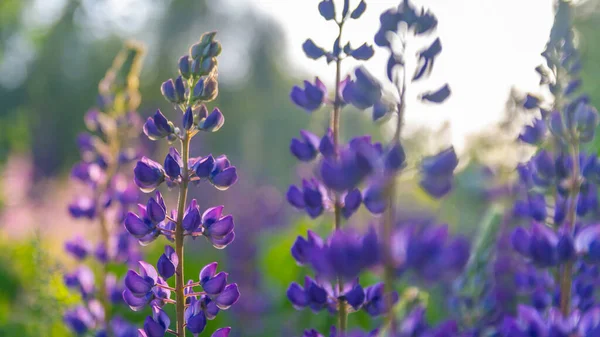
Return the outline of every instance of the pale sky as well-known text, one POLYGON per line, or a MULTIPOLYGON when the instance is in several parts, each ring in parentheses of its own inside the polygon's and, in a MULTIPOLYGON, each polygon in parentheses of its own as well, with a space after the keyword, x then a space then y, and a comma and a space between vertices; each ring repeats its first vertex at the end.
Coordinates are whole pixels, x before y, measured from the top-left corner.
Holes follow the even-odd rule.
MULTIPOLYGON (((548 38, 553 16, 553 0, 412 0, 416 5, 430 8, 439 20, 437 32, 430 39, 440 36, 443 49, 435 64, 432 75, 427 81, 410 87, 407 102, 407 119, 408 129, 412 125, 431 125, 435 127, 446 121, 450 121, 452 141, 460 149, 464 143, 465 136, 493 124, 500 119, 511 85, 522 91, 537 91, 539 78, 533 69, 543 61, 540 55, 548 38), (423 105, 415 99, 418 93, 439 88, 446 81, 452 89, 452 96, 441 106, 423 105)), ((282 51, 296 73, 310 79, 318 74, 331 88, 335 70, 323 62, 306 59, 300 46, 309 37, 321 46, 330 47, 335 38, 336 28, 334 23, 326 21, 320 17, 317 7, 320 0, 211 0, 216 7, 233 12, 252 8, 272 17, 281 24, 287 37, 286 50, 282 51)), ((103 7, 89 10, 111 13, 107 18, 115 18, 108 26, 116 29, 122 26, 126 28, 121 34, 128 35, 143 25, 144 20, 150 20, 163 9, 159 2, 142 2, 134 0, 110 0, 105 3, 89 3, 103 7), (147 6, 137 6, 138 2, 147 6)), ((344 41, 349 37, 355 48, 364 42, 372 43, 373 37, 379 26, 379 15, 384 11, 399 4, 401 0, 367 0, 367 10, 359 20, 352 20, 345 26, 344 41)), ((0 85, 19 84, 18 78, 24 79, 26 75, 25 65, 33 56, 33 45, 22 36, 15 36, 8 45, 13 47, 0 64, 0 85)), ((66 0, 35 0, 33 9, 23 19, 38 25, 55 20, 66 0)), ((375 57, 363 64, 376 76, 383 79, 388 54, 384 49, 376 48, 375 57)), ((93 17, 86 23, 95 32, 108 25, 101 20, 93 24, 93 17)), ((343 74, 349 73, 358 63, 348 59, 344 64, 343 74)), ((409 44, 414 50, 427 46, 427 40, 409 44)), ((143 31, 133 35, 145 40, 150 39, 143 31)), ((352 9, 360 0, 351 0, 352 9)), ((228 55, 243 55, 242 51, 228 55)), ((342 0, 333 0, 341 6, 342 0)))
MULTIPOLYGON (((465 136, 499 120, 511 86, 524 91, 538 90, 539 78, 533 68, 542 63, 541 53, 547 41, 553 18, 553 0, 412 0, 419 6, 429 7, 437 16, 439 24, 436 34, 442 39, 443 51, 436 61, 432 75, 426 83, 416 85, 411 94, 413 100, 407 100, 407 123, 415 125, 429 124, 436 126, 449 119, 451 125, 452 142, 460 148, 464 142, 465 136), (416 94, 421 91, 440 87, 445 82, 449 82, 453 94, 442 106, 423 105, 415 100, 416 94)), ((318 13, 317 6, 320 0, 226 0, 233 5, 250 5, 274 17, 284 28, 288 41, 288 55, 299 72, 319 76, 331 85, 334 77, 334 68, 327 66, 323 60, 315 61, 305 58, 300 45, 309 37, 321 46, 330 46, 335 38, 336 28, 334 23, 323 20, 318 13)), ((374 33, 378 30, 380 13, 399 4, 400 0, 367 0, 367 11, 358 21, 352 20, 345 28, 345 34, 356 47, 363 42, 372 43, 374 33)), ((385 78, 384 69, 388 54, 384 49, 376 48, 375 57, 364 64, 376 77, 385 78)), ((352 62, 345 62, 344 73, 350 72, 357 64, 352 62)), ((426 42, 421 41, 416 48, 421 48, 426 42)), ((351 8, 359 1, 351 0, 351 8)))

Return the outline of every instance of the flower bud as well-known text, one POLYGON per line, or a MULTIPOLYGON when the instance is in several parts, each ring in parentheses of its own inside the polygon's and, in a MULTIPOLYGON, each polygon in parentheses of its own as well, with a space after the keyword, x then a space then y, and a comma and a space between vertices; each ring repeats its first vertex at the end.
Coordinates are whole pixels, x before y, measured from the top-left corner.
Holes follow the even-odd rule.
POLYGON ((175 81, 175 91, 178 103, 184 103, 185 101, 185 86, 183 80, 181 76, 179 76, 175 81))
POLYGON ((214 132, 218 131, 224 123, 224 117, 218 108, 215 108, 212 113, 198 124, 198 129, 205 131, 214 132))
POLYGON ((213 58, 208 58, 204 59, 201 65, 201 67, 202 75, 207 75, 209 74, 215 69, 217 65, 217 61, 215 57, 211 57, 213 58))
POLYGON ((192 73, 191 71, 190 60, 188 55, 185 55, 180 58, 179 63, 179 72, 182 77, 186 79, 189 79, 192 73))
POLYGON ((205 82, 205 86, 202 99, 203 101, 208 102, 214 100, 218 95, 218 81, 216 77, 217 76, 210 76, 205 82))
POLYGON ((182 122, 184 129, 189 130, 193 127, 194 123, 194 115, 191 107, 188 107, 185 112, 183 116, 183 122, 182 122))
POLYGON ((161 92, 164 97, 169 101, 173 103, 177 103, 177 96, 175 90, 175 85, 172 79, 170 79, 162 83, 161 88, 161 92))
POLYGON ((206 55, 205 56, 213 58, 219 56, 222 50, 222 47, 220 43, 216 41, 215 41, 211 43, 208 50, 208 54, 206 55))
POLYGON ((147 193, 150 192, 160 185, 165 179, 165 174, 164 170, 160 164, 151 160, 146 157, 142 157, 134 169, 135 182, 138 187, 143 191, 147 193))
POLYGON ((193 76, 196 77, 202 76, 202 72, 201 67, 202 61, 199 59, 193 59, 191 63, 191 71, 193 76))

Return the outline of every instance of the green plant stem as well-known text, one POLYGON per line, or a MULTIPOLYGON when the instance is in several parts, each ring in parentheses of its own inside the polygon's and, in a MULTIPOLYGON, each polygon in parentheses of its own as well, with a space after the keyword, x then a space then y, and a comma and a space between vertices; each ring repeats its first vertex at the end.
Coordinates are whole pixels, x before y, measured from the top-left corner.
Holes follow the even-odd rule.
MULTIPOLYGON (((395 201, 396 181, 395 176, 390 176, 387 181, 385 191, 388 199, 388 203, 385 212, 381 231, 383 239, 384 277, 384 293, 386 297, 386 306, 388 313, 386 318, 388 326, 392 335, 396 335, 397 325, 395 314, 393 308, 393 297, 388 295, 394 291, 395 268, 392 253, 392 249, 393 225, 396 214, 396 205, 395 201)), ((392 142, 393 145, 399 145, 400 141, 401 133, 404 122, 405 108, 406 78, 406 71, 403 71, 402 87, 396 81, 396 85, 400 101, 397 105, 397 123, 392 142)), ((406 45, 405 39, 401 47, 405 49, 406 45)))
POLYGON ((184 322, 185 302, 184 289, 185 285, 184 272, 184 230, 182 225, 187 196, 188 185, 189 181, 189 170, 187 165, 189 158, 189 152, 190 134, 186 131, 181 143, 183 167, 182 174, 182 181, 179 192, 177 218, 175 236, 175 251, 178 258, 178 262, 175 275, 176 279, 175 294, 176 292, 176 314, 177 328, 176 332, 179 337, 185 337, 185 327, 184 322))
MULTIPOLYGON (((108 166, 106 172, 107 172, 105 182, 96 190, 96 204, 98 217, 98 221, 100 229, 100 242, 107 250, 109 246, 110 230, 106 217, 105 208, 101 199, 107 190, 110 183, 118 170, 118 159, 120 147, 120 142, 118 130, 115 130, 107 136, 111 161, 108 166)), ((104 316, 104 320, 107 337, 113 337, 113 332, 109 323, 112 317, 111 302, 106 287, 106 278, 108 274, 108 262, 102 264, 99 280, 100 301, 103 307, 104 316)))
MULTIPOLYGON (((342 59, 338 56, 336 63, 336 67, 335 90, 333 108, 331 119, 331 126, 333 139, 336 156, 339 148, 340 128, 340 114, 342 105, 339 91, 339 87, 341 78, 341 65, 342 59)), ((340 277, 337 282, 338 290, 338 328, 341 334, 346 331, 347 319, 346 301, 342 298, 340 296, 343 290, 343 281, 340 277)), ((334 203, 334 230, 339 230, 342 224, 341 213, 342 206, 341 206, 339 194, 335 192, 334 203)), ((338 37, 338 41, 341 41, 344 20, 337 24, 339 29, 338 37)))
MULTIPOLYGON (((577 216, 576 211, 577 201, 580 190, 580 178, 579 155, 579 147, 577 142, 577 138, 573 136, 571 139, 569 150, 570 150, 573 164, 572 177, 571 175, 569 201, 570 199, 569 208, 567 214, 567 225, 570 235, 572 233, 577 216)), ((565 318, 570 314, 571 296, 572 281, 573 265, 573 261, 569 261, 562 267, 560 278, 560 306, 561 312, 565 318)))

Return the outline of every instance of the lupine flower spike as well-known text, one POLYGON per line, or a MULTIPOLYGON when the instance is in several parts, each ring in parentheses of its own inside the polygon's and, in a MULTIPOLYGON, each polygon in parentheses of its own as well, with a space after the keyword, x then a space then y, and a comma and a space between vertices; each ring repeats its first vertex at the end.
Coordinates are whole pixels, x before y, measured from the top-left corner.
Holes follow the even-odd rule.
MULTIPOLYGON (((123 298, 134 311, 150 305, 152 312, 139 331, 140 336, 155 337, 164 336, 167 332, 184 337, 187 330, 194 336, 200 335, 205 329, 209 320, 213 320, 221 310, 226 310, 236 303, 240 295, 237 284, 228 282, 228 274, 222 271, 217 273, 217 262, 210 263, 201 270, 198 277, 187 281, 183 265, 184 237, 205 237, 208 243, 220 250, 232 243, 235 238, 233 216, 224 214, 224 206, 209 207, 203 212, 196 200, 187 201, 188 188, 206 181, 219 190, 226 190, 237 182, 237 171, 224 154, 215 158, 211 154, 194 158, 190 157, 191 139, 200 132, 216 132, 224 125, 224 115, 216 106, 210 114, 205 103, 213 101, 218 95, 217 57, 221 51, 221 45, 215 38, 215 31, 203 35, 198 42, 190 47, 188 54, 181 57, 178 64, 180 76, 166 81, 161 85, 161 91, 166 100, 173 104, 179 115, 179 120, 172 121, 160 110, 146 120, 143 130, 150 140, 166 139, 169 143, 179 143, 179 149, 171 147, 163 160, 156 161, 143 156, 134 169, 135 182, 141 190, 147 193, 157 190, 145 205, 140 205, 137 214, 130 211, 125 220, 125 229, 144 246, 163 236, 175 245, 167 244, 155 267, 151 264, 141 261, 139 273, 133 270, 128 271, 123 298), (158 189, 163 184, 179 190, 179 201, 175 209, 170 209, 158 189), (176 316, 172 319, 163 310, 164 305, 175 305, 176 316), (174 278, 174 287, 168 284, 174 278)), ((212 337, 227 337, 231 328, 220 328, 213 333, 212 337)))

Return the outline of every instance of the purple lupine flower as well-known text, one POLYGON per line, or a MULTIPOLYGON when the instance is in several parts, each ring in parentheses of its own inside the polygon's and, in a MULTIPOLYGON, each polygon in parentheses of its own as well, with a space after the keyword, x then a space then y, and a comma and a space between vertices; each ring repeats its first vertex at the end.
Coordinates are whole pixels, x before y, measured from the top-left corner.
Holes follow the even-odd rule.
POLYGON ((91 244, 82 237, 77 235, 73 240, 65 242, 65 250, 76 258, 82 260, 86 258, 92 249, 91 244))
POLYGON ((94 275, 90 268, 84 265, 80 265, 73 273, 68 273, 64 275, 64 282, 67 287, 77 289, 80 293, 82 297, 88 299, 94 294, 95 290, 95 284, 94 275))
POLYGON ((218 206, 207 209, 202 215, 200 221, 202 225, 200 229, 202 234, 212 243, 215 248, 220 249, 224 248, 232 242, 235 238, 233 217, 230 215, 223 216, 222 214, 224 206, 218 206))
POLYGON ((205 118, 201 118, 198 123, 198 128, 203 131, 214 132, 218 131, 224 124, 224 117, 221 111, 217 107, 205 118))
POLYGON ((290 145, 290 151, 298 160, 303 161, 310 161, 316 158, 316 157, 319 152, 319 147, 320 141, 318 137, 312 133, 305 130, 301 130, 300 132, 302 139, 293 138, 290 145))
POLYGON ((169 152, 165 158, 164 165, 164 170, 167 176, 168 176, 175 181, 180 177, 182 169, 183 163, 181 157, 179 153, 175 148, 171 147, 169 150, 169 152))
POLYGON ((592 263, 596 263, 600 262, 600 225, 589 225, 580 230, 576 235, 574 242, 574 248, 577 253, 582 256, 588 261, 592 263))
POLYGON ((470 250, 468 241, 463 236, 449 237, 448 228, 446 225, 442 226, 429 226, 421 227, 414 225, 399 229, 393 236, 393 242, 392 255, 399 272, 411 271, 416 275, 426 281, 432 282, 450 280, 460 273, 465 266, 469 258, 470 250))
POLYGON ((299 235, 296 240, 291 249, 292 255, 296 261, 299 265, 303 265, 309 263, 313 249, 318 249, 323 246, 323 241, 317 234, 312 231, 308 230, 307 233, 307 239, 299 235))
POLYGON ((69 213, 75 218, 83 218, 94 219, 96 215, 96 205, 94 200, 88 197, 84 196, 78 196, 68 207, 69 213))
POLYGON ((305 277, 304 287, 294 282, 290 286, 287 291, 287 297, 296 309, 300 310, 306 307, 310 307, 312 311, 316 313, 325 308, 330 306, 331 304, 328 297, 328 293, 326 289, 308 276, 305 277))
POLYGON ((218 190, 225 190, 237 182, 238 179, 236 169, 230 162, 224 154, 215 159, 210 155, 204 158, 199 158, 194 161, 192 168, 199 179, 208 179, 218 190))
POLYGON ((160 257, 157 263, 157 269, 160 276, 164 279, 168 279, 175 274, 175 271, 178 264, 178 258, 176 253, 174 249, 169 245, 165 245, 165 251, 160 257))
POLYGON ((453 147, 451 147, 433 156, 423 158, 420 168, 422 175, 420 186, 430 195, 436 198, 440 198, 450 192, 452 187, 453 173, 458 164, 458 159, 453 147))
POLYGON ((574 254, 573 239, 566 233, 558 234, 543 224, 535 222, 533 223, 530 232, 521 227, 516 228, 512 235, 511 239, 513 247, 517 252, 530 259, 536 264, 543 267, 550 267, 570 260, 574 254))
POLYGON ((132 270, 128 271, 124 279, 125 289, 123 292, 123 300, 129 305, 132 310, 136 311, 140 310, 152 301, 153 305, 162 305, 163 303, 162 299, 166 299, 170 298, 170 291, 163 287, 155 286, 158 284, 167 286, 166 282, 159 276, 155 268, 151 265, 143 261, 139 261, 140 269, 140 273, 139 274, 132 270))
POLYGON ((371 316, 378 316, 383 314, 389 311, 389 306, 391 302, 392 307, 398 302, 399 296, 397 292, 387 293, 384 292, 385 288, 384 284, 380 282, 374 285, 370 286, 365 289, 365 302, 362 308, 371 316))
POLYGON ((79 335, 83 335, 95 327, 95 320, 91 313, 87 309, 82 306, 78 306, 65 312, 63 319, 65 323, 74 332, 79 335))
POLYGON ((540 98, 536 96, 531 94, 527 94, 523 102, 523 107, 526 109, 533 109, 539 107, 541 100, 540 98))
POLYGON ((148 118, 143 127, 143 131, 148 138, 152 140, 156 140, 167 137, 174 133, 174 126, 172 122, 168 121, 168 119, 164 116, 160 110, 157 110, 153 117, 148 117, 148 118))
POLYGON ((534 145, 541 143, 545 138, 547 134, 547 129, 546 122, 542 119, 534 119, 531 125, 526 125, 521 133, 518 138, 520 140, 524 142, 529 144, 534 145))
POLYGON ((142 242, 147 243, 157 237, 160 233, 160 224, 166 219, 166 207, 161 194, 157 190, 155 198, 150 198, 145 206, 139 204, 139 216, 132 212, 128 213, 125 219, 124 224, 127 231, 142 242))
POLYGON ((315 179, 308 180, 304 179, 302 182, 302 190, 295 186, 294 185, 290 186, 286 195, 287 199, 290 204, 298 209, 305 210, 311 218, 315 218, 321 215, 325 209, 324 200, 324 196, 327 193, 320 183, 315 179))
MULTIPOLYGON (((321 107, 326 101, 327 97, 327 89, 317 76, 314 84, 308 81, 304 81, 304 89, 297 86, 294 86, 290 94, 291 100, 298 106, 302 108, 308 112, 314 111, 321 107)), ((318 53, 313 54, 317 55, 318 53)))
POLYGON ((363 236, 351 231, 336 230, 328 239, 322 247, 315 246, 311 251, 310 256, 310 263, 317 273, 321 276, 330 279, 336 279, 351 280, 357 277, 360 272, 375 265, 379 262, 378 237, 372 228, 363 236))
POLYGON ((135 183, 143 192, 147 193, 151 192, 159 186, 165 179, 165 172, 162 166, 158 163, 146 157, 142 157, 138 162, 134 170, 135 183))
POLYGON ((158 306, 152 306, 152 315, 147 317, 144 322, 143 329, 139 329, 139 335, 143 337, 163 337, 169 327, 170 323, 170 319, 166 313, 158 306))
POLYGON ((343 90, 343 97, 344 101, 353 105, 357 108, 363 110, 373 106, 380 101, 381 95, 381 87, 379 83, 367 70, 361 67, 355 69, 355 80, 348 81, 343 90))

